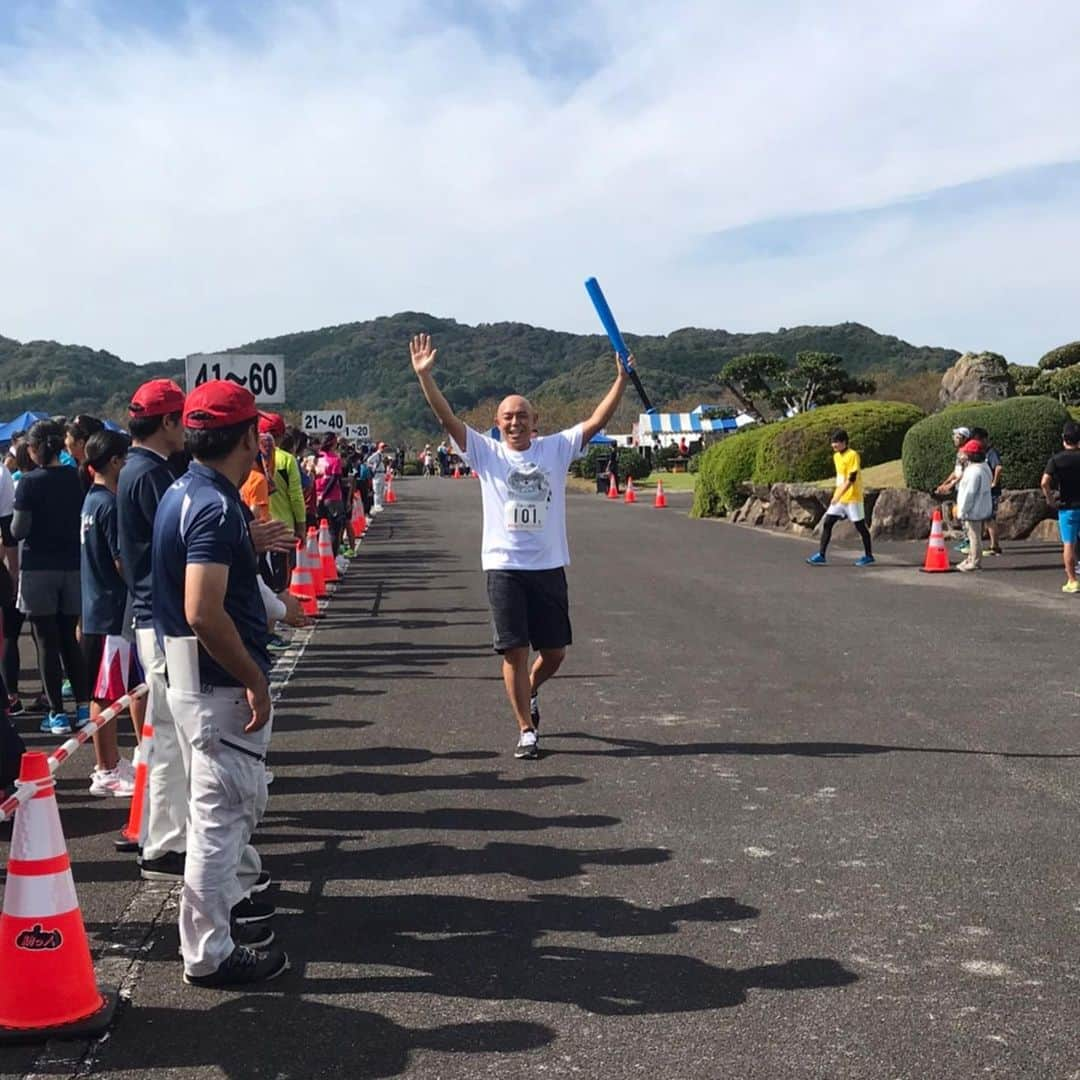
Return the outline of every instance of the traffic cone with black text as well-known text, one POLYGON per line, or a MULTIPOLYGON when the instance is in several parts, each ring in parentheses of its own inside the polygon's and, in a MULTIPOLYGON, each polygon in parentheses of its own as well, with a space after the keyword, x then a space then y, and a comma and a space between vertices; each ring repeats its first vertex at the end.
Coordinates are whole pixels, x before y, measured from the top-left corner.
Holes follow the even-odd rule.
POLYGON ((627 477, 627 485, 624 497, 624 502, 627 504, 635 504, 637 501, 637 496, 632 477, 627 477))
POLYGON ((37 792, 16 811, 10 848, 0 930, 0 1044, 61 1038, 83 1038, 99 1034, 110 1025, 117 1002, 116 991, 97 988, 88 942, 73 880, 47 756, 39 751, 22 755, 18 785, 34 784, 37 792))
POLYGON ((656 493, 654 501, 654 508, 667 508, 667 500, 664 492, 662 480, 658 479, 656 493))
POLYGON ((933 573, 950 572, 953 568, 950 563, 944 536, 943 519, 940 509, 934 509, 932 516, 931 531, 925 560, 922 572, 933 573))
POLYGON ((327 519, 323 518, 320 522, 317 545, 318 557, 320 561, 324 582, 336 582, 338 578, 332 540, 327 519))
POLYGON ((618 488, 615 475, 613 472, 609 474, 609 486, 606 498, 610 500, 617 500, 619 497, 618 488))

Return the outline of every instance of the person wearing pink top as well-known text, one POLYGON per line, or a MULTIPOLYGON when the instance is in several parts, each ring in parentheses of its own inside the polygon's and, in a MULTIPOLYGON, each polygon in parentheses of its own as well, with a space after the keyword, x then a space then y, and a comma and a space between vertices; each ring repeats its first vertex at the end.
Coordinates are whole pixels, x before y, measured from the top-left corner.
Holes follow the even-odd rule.
POLYGON ((318 454, 315 482, 318 517, 328 519, 330 527, 334 554, 338 553, 342 529, 345 521, 344 498, 342 483, 343 469, 341 458, 336 452, 337 436, 331 432, 325 436, 318 454))

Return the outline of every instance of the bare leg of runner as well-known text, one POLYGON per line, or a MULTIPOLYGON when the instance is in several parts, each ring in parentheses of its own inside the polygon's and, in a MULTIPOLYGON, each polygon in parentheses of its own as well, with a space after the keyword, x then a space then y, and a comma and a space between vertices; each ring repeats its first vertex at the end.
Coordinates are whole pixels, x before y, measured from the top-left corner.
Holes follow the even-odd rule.
POLYGON ((532 725, 530 717, 530 683, 528 659, 530 651, 526 646, 507 650, 503 655, 502 672, 507 693, 516 719, 522 731, 530 729, 532 725))
POLYGON ((530 687, 531 695, 535 695, 544 682, 554 676, 561 666, 566 656, 566 648, 558 648, 554 649, 541 649, 532 666, 530 677, 530 687))

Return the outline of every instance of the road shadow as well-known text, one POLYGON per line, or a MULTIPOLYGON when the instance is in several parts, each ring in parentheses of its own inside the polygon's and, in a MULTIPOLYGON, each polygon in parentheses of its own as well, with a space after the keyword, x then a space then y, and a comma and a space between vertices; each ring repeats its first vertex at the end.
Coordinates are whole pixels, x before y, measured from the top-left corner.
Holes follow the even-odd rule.
POLYGON ((396 747, 368 747, 342 750, 325 749, 313 750, 272 749, 275 766, 292 766, 314 768, 324 768, 334 766, 370 767, 377 766, 395 766, 424 763, 431 761, 458 761, 487 760, 500 757, 499 752, 492 750, 465 750, 437 752, 422 748, 396 747))
MULTIPOLYGON (((339 772, 326 775, 297 776, 285 775, 276 777, 272 790, 273 794, 298 794, 319 793, 342 797, 349 794, 396 795, 427 791, 469 791, 473 790, 500 791, 535 790, 553 787, 573 786, 586 783, 586 777, 558 775, 528 775, 506 778, 498 771, 411 775, 373 772, 339 772)), ((272 764, 275 755, 272 749, 269 757, 272 764)))
POLYGON ((520 1021, 479 1021, 420 1027, 402 1026, 376 1012, 306 1000, 297 996, 295 974, 289 973, 260 991, 222 1001, 220 992, 184 987, 191 1008, 128 1006, 119 1022, 122 1028, 111 1036, 95 1068, 103 1072, 136 1069, 147 1075, 154 1069, 183 1070, 183 1075, 220 1074, 233 1079, 302 1077, 363 1079, 398 1076, 408 1069, 416 1052, 516 1055, 545 1047, 555 1040, 557 1032, 544 1024, 520 1021))
POLYGON ((830 758, 843 758, 893 753, 947 754, 989 756, 1005 758, 1062 759, 1080 758, 1080 752, 1051 753, 1000 751, 943 747, 915 747, 895 745, 821 741, 753 742, 700 742, 672 744, 636 739, 606 737, 584 732, 554 732, 544 731, 545 756, 638 757, 667 757, 712 755, 777 756, 800 756, 830 758), (607 749, 572 749, 552 748, 551 738, 589 741, 603 744, 607 749))

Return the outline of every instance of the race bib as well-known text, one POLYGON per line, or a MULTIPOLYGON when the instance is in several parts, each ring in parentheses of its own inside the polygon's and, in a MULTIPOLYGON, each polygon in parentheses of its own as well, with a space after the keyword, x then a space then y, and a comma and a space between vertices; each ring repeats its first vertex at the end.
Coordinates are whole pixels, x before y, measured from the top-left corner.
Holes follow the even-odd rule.
POLYGON ((508 501, 505 506, 505 525, 508 531, 525 531, 536 532, 543 530, 546 511, 546 503, 520 501, 508 501))

